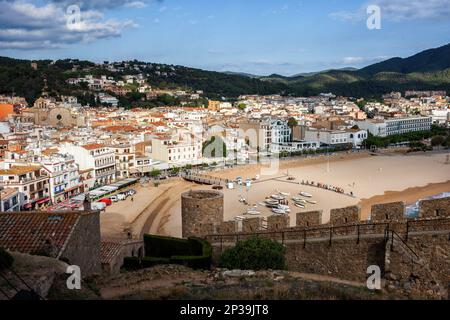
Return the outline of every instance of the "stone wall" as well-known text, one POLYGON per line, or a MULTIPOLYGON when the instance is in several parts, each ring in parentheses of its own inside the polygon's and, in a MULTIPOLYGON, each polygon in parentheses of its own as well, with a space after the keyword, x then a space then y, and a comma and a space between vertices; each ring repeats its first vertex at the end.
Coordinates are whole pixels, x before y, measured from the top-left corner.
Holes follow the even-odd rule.
POLYGON ((237 221, 225 221, 227 222, 223 222, 219 225, 218 232, 221 234, 234 234, 238 232, 238 225, 237 221))
POLYGON ((182 194, 181 198, 182 200, 182 234, 183 238, 194 236, 203 236, 207 234, 211 234, 215 232, 215 228, 219 226, 223 221, 224 217, 224 197, 222 192, 211 190, 204 190, 194 191, 192 190, 182 194))
POLYGON ((272 215, 267 218, 267 229, 270 231, 276 231, 286 229, 290 227, 290 219, 289 215, 272 215))
POLYGON ((342 225, 359 223, 361 220, 360 206, 351 206, 349 207, 336 209, 332 209, 330 212, 330 224, 333 225, 342 225))
POLYGON ((305 228, 310 227, 317 227, 321 225, 322 223, 322 217, 323 211, 321 210, 319 211, 299 212, 296 215, 296 226, 305 228))
POLYGON ((361 239, 358 245, 356 239, 334 240, 331 245, 326 240, 307 242, 305 248, 302 241, 286 243, 286 259, 288 270, 309 273, 327 275, 349 280, 360 281, 366 281, 367 273, 367 267, 371 265, 377 265, 384 269, 384 259, 385 245, 384 238, 371 238, 367 239, 361 239))
POLYGON ((405 211, 405 202, 393 202, 395 203, 377 204, 372 206, 371 209, 371 219, 370 217, 371 222, 375 222, 398 221, 402 221, 406 220, 405 211))
POLYGON ((244 220, 242 224, 242 232, 247 233, 257 232, 262 230, 263 223, 264 219, 260 217, 256 217, 254 218, 249 218, 244 220))
POLYGON ((67 260, 70 265, 76 265, 80 267, 82 277, 88 276, 101 273, 100 244, 101 246, 100 225, 100 221, 99 212, 89 212, 81 214, 77 224, 74 229, 59 258, 62 260, 67 260))
POLYGON ((386 246, 386 288, 389 290, 401 291, 404 295, 412 299, 416 298, 436 299, 449 298, 448 293, 450 281, 450 249, 449 232, 436 232, 432 234, 413 235, 408 238, 407 247, 401 240, 394 241, 393 247, 389 241, 386 246))
POLYGON ((420 202, 419 207, 420 205, 419 216, 421 218, 439 218, 450 217, 450 197, 446 198, 428 200, 424 200, 420 202))

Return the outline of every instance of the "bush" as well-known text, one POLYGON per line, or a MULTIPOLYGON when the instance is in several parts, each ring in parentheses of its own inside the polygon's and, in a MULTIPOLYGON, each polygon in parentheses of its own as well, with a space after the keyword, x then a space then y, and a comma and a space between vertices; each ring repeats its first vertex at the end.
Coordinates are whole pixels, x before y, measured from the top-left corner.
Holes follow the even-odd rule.
POLYGON ((9 268, 13 265, 14 259, 8 252, 1 248, 0 249, 0 270, 8 269, 9 268))
POLYGON ((434 146, 439 146, 443 144, 444 144, 445 140, 445 137, 443 136, 434 136, 431 140, 431 145, 434 146))
POLYGON ((125 257, 124 259, 122 268, 126 270, 132 271, 141 269, 142 267, 141 260, 137 257, 125 257))
POLYGON ((283 245, 275 241, 254 236, 251 238, 245 241, 238 242, 236 246, 223 252, 220 259, 220 266, 229 269, 254 270, 263 270, 268 269, 281 270, 286 268, 284 253, 285 255, 285 249, 283 245))

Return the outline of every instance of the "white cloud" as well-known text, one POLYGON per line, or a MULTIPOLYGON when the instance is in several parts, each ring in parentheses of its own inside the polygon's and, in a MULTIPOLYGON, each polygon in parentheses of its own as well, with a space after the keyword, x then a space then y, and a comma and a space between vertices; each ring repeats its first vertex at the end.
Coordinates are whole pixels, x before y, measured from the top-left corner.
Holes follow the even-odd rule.
POLYGON ((366 10, 369 5, 378 5, 381 9, 382 19, 386 19, 392 21, 417 20, 426 19, 449 19, 450 15, 450 0, 372 0, 354 11, 343 11, 333 12, 329 14, 330 17, 344 21, 352 21, 352 22, 365 20, 368 16, 367 15, 366 10))
POLYGON ((141 1, 131 1, 133 2, 128 2, 124 4, 125 7, 130 8, 135 8, 139 9, 147 7, 147 4, 141 1))
POLYGON ((347 57, 344 57, 340 63, 341 64, 345 66, 358 66, 367 64, 371 64, 385 60, 389 58, 390 57, 385 56, 369 57, 360 57, 351 56, 347 57))
POLYGON ((79 18, 74 19, 73 13, 67 14, 66 8, 56 3, 49 3, 44 5, 38 6, 23 0, 0 0, 0 48, 5 49, 50 49, 64 47, 71 44, 78 43, 85 43, 108 38, 119 37, 124 29, 138 27, 132 20, 121 21, 113 19, 105 19, 103 13, 97 10, 81 10, 79 18))

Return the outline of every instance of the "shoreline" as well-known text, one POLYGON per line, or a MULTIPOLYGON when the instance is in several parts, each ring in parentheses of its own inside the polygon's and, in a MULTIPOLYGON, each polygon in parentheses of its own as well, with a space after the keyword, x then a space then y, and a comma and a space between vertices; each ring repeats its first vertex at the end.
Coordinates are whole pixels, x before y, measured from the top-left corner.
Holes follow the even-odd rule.
POLYGON ((372 197, 365 199, 361 199, 359 204, 361 207, 361 217, 363 220, 370 217, 370 210, 372 205, 377 204, 381 204, 395 202, 405 202, 405 205, 409 205, 413 204, 417 201, 421 200, 428 197, 437 195, 441 193, 450 191, 450 180, 442 183, 431 183, 425 186, 415 187, 411 187, 406 189, 402 191, 387 191, 382 195, 376 195, 372 197))

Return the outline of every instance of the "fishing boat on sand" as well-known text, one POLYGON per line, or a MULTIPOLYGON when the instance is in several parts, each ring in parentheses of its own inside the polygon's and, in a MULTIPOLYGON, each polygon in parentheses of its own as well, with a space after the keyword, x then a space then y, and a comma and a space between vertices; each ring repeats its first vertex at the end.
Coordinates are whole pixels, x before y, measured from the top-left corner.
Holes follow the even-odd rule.
POLYGON ((286 197, 279 195, 275 194, 270 196, 272 197, 270 198, 277 200, 284 200, 285 198, 286 197))
POLYGON ((312 195, 306 192, 300 192, 300 196, 301 195, 305 197, 310 198, 312 197, 312 195))
POLYGON ((272 208, 272 212, 276 213, 277 214, 286 214, 286 212, 284 210, 275 208, 272 208))

